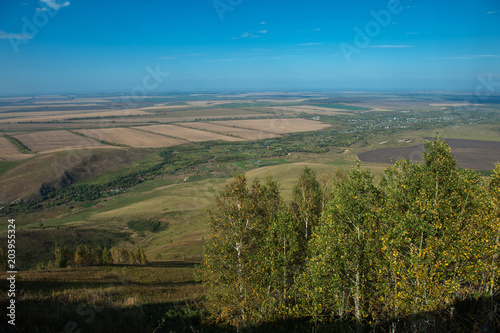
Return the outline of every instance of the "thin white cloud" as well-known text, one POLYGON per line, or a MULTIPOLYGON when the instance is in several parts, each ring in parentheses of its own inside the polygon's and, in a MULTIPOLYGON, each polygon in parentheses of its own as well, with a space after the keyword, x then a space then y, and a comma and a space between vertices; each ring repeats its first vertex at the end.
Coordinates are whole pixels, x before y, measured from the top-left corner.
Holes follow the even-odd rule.
POLYGON ((33 37, 33 36, 25 34, 8 33, 4 31, 0 30, 0 39, 32 39, 33 37))
POLYGON ((410 35, 418 35, 421 33, 417 32, 408 32, 405 34, 410 35))
POLYGON ((239 60, 240 59, 232 58, 222 58, 218 59, 208 59, 204 61, 206 62, 230 62, 239 60))
MULTIPOLYGON (((58 1, 56 0, 39 0, 47 6, 51 8, 51 9, 58 10, 61 8, 70 6, 70 2, 68 1, 67 1, 63 3, 58 3, 58 1)), ((43 12, 43 9, 42 10, 43 12)))
POLYGON ((190 54, 180 54, 164 56, 156 58, 156 59, 161 60, 169 60, 184 57, 190 57, 205 56, 209 54, 201 53, 192 53, 190 54))
POLYGON ((368 47, 375 48, 409 48, 414 47, 411 45, 373 45, 368 47))
POLYGON ((302 46, 306 46, 321 45, 325 43, 323 43, 305 43, 301 44, 298 44, 302 46))
POLYGON ((487 12, 487 14, 494 14, 498 12, 495 11, 489 11, 491 12, 487 12))
MULTIPOLYGON (((236 40, 240 38, 258 38, 262 37, 260 35, 256 35, 252 32, 244 32, 243 34, 237 37, 231 37, 231 39, 236 40)), ((258 31, 259 33, 263 33, 263 34, 267 33, 267 30, 261 30, 263 31, 258 31)))
POLYGON ((265 25, 267 23, 263 21, 261 22, 260 23, 260 24, 265 25))
POLYGON ((462 56, 448 57, 436 58, 432 58, 430 59, 445 60, 471 60, 475 59, 494 58, 500 58, 500 55, 491 55, 488 54, 484 55, 472 55, 462 56))
POLYGON ((320 31, 322 29, 319 28, 315 28, 317 29, 313 29, 313 31, 320 31))

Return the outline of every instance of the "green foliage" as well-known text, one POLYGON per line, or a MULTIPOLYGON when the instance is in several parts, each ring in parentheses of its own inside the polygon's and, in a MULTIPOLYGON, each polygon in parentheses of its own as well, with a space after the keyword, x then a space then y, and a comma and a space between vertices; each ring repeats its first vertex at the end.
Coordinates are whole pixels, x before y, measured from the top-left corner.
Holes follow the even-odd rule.
POLYGON ((303 233, 305 241, 310 237, 312 228, 314 228, 318 221, 321 213, 322 203, 322 195, 320 185, 317 179, 317 176, 314 171, 307 167, 305 167, 297 185, 293 189, 291 209, 297 219, 302 226, 303 233))
POLYGON ((383 315, 404 315, 435 310, 453 302, 455 298, 476 298, 493 291, 489 282, 495 271, 490 262, 495 249, 494 235, 498 234, 498 225, 494 218, 494 208, 486 190, 477 174, 468 170, 459 170, 447 144, 436 137, 434 141, 425 143, 426 150, 421 164, 413 164, 408 161, 398 161, 395 166, 388 168, 380 185, 386 194, 386 201, 382 209, 382 219, 384 226, 382 235, 381 254, 385 265, 380 269, 381 285, 381 303, 389 312, 383 315))
POLYGON ((19 150, 21 152, 24 154, 28 154, 33 153, 32 151, 21 142, 15 138, 9 135, 5 134, 4 133, 4 137, 8 139, 12 144, 16 146, 19 150))
POLYGON ((99 265, 122 264, 132 264, 147 265, 148 261, 143 248, 138 245, 135 249, 127 250, 124 246, 120 249, 114 248, 109 249, 105 247, 103 250, 100 245, 93 249, 83 244, 78 245, 74 252, 69 251, 66 247, 60 247, 57 243, 54 252, 54 260, 47 263, 45 262, 38 262, 35 269, 40 270, 51 268, 82 267, 99 265))
POLYGON ((55 268, 64 268, 73 263, 73 256, 67 248, 68 247, 62 247, 62 248, 56 244, 54 252, 54 258, 55 256, 54 262, 55 268))
POLYGON ((107 265, 113 263, 113 259, 111 254, 108 248, 106 247, 105 247, 102 252, 102 259, 101 261, 103 265, 107 265))
MULTIPOLYGON (((499 295, 500 223, 500 163, 495 168, 486 184, 477 172, 459 169, 448 145, 437 137, 432 142, 425 142, 425 151, 419 164, 402 159, 386 169, 377 186, 370 172, 360 170, 359 163, 346 175, 339 172, 329 180, 317 181, 316 175, 306 168, 293 192, 293 200, 290 210, 283 205, 277 185, 269 179, 264 186, 256 182, 248 189, 244 177, 237 177, 217 199, 216 209, 210 213, 210 236, 205 248, 205 256, 202 274, 207 293, 208 308, 214 319, 240 328, 279 319, 310 317, 315 321, 354 320, 358 330, 372 323, 387 325, 404 317, 415 328, 446 327, 445 319, 428 318, 429 313, 442 313, 446 308, 453 312, 456 301, 465 300, 478 305, 485 296, 493 299, 499 295), (419 316, 427 318, 424 326, 420 325, 419 316)), ((474 310, 470 320, 489 329, 499 323, 490 320, 490 314, 479 314, 474 310)), ((498 314, 497 310, 489 308, 492 314, 498 314)))
POLYGON ((248 188, 246 178, 240 175, 236 177, 234 181, 228 184, 224 192, 216 198, 216 208, 209 212, 210 224, 210 231, 205 248, 202 276, 203 282, 207 288, 207 304, 216 321, 228 323, 237 327, 250 325, 266 317, 268 313, 261 313, 259 309, 265 301, 265 290, 269 289, 266 267, 266 243, 268 230, 271 222, 277 219, 282 202, 277 183, 269 179, 263 185, 256 181, 248 188))
POLYGON ((94 262, 94 258, 92 258, 91 252, 87 246, 85 245, 79 245, 76 250, 74 256, 74 263, 76 267, 80 267, 92 265, 94 262))
POLYGON ((379 192, 373 184, 373 177, 369 171, 361 171, 358 164, 348 175, 346 180, 333 189, 333 196, 323 213, 321 225, 316 229, 315 236, 310 245, 311 256, 302 280, 310 291, 310 305, 311 315, 316 316, 328 309, 342 317, 346 313, 353 313, 359 322, 367 312, 366 301, 370 296, 370 292, 374 262, 376 258, 378 222, 376 218, 376 206, 380 196, 379 192))

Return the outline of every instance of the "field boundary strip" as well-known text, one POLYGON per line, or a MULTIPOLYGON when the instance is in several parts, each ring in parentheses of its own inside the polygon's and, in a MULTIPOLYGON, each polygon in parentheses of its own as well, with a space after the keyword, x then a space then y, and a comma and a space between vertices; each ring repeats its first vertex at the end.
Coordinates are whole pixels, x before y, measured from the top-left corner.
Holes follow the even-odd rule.
MULTIPOLYGON (((187 140, 182 138, 157 132, 145 130, 140 127, 145 127, 154 126, 156 125, 147 124, 149 125, 140 126, 136 126, 131 128, 139 131, 146 132, 151 134, 160 135, 166 137, 175 139, 183 141, 186 143, 191 142, 187 140)), ((159 125, 164 125, 162 124, 156 124, 159 125)), ((167 125, 171 125, 173 124, 169 124, 167 125)))
POLYGON ((174 123, 170 125, 173 125, 191 129, 201 131, 218 134, 220 135, 233 137, 238 138, 245 140, 249 140, 245 138, 244 137, 238 136, 232 134, 215 131, 193 127, 188 126, 183 124, 178 123, 174 123))
MULTIPOLYGON (((232 125, 227 125, 218 123, 218 121, 210 121, 206 123, 211 123, 217 125, 218 125, 235 128, 246 129, 246 130, 259 131, 275 135, 281 136, 280 134, 264 130, 265 129, 256 130, 258 129, 232 125)), ((233 121, 231 120, 223 120, 219 122, 226 121, 233 121)), ((277 119, 275 118, 268 118, 271 119, 277 119)))

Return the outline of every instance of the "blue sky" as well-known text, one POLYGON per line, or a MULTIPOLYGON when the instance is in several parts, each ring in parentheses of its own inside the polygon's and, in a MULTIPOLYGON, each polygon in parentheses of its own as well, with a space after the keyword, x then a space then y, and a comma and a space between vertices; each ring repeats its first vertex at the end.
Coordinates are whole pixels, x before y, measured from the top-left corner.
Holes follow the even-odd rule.
POLYGON ((500 2, 496 0, 419 0, 401 0, 397 1, 361 0, 309 1, 215 0, 182 1, 160 0, 128 1, 61 0, 21 1, 5 0, 0 3, 0 94, 16 94, 129 91, 140 84, 148 73, 147 68, 156 68, 169 73, 155 89, 159 91, 198 90, 384 90, 432 90, 475 89, 480 74, 491 73, 500 82, 500 2))

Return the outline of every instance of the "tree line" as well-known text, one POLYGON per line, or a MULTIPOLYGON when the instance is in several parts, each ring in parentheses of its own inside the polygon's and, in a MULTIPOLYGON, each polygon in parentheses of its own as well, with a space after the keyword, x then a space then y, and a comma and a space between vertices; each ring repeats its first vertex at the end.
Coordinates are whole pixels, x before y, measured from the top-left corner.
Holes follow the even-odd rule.
POLYGON ((117 264, 133 264, 146 265, 148 262, 146 255, 142 247, 138 246, 132 249, 128 249, 124 247, 120 248, 113 247, 109 249, 106 247, 97 246, 96 248, 90 248, 86 245, 80 244, 75 251, 71 251, 66 247, 55 246, 53 259, 46 263, 40 263, 35 267, 39 270, 55 268, 78 267, 117 264))
POLYGON ((496 166, 490 177, 484 179, 476 172, 459 168, 449 146, 437 137, 432 141, 426 142, 422 160, 417 163, 402 159, 387 168, 377 183, 370 171, 360 169, 359 161, 349 172, 337 171, 333 176, 320 178, 306 167, 293 190, 291 205, 284 202, 277 182, 270 178, 248 184, 244 175, 236 176, 216 199, 215 207, 209 211, 210 230, 204 250, 201 278, 206 289, 206 304, 212 320, 241 329, 270 322, 308 318, 316 323, 349 322, 360 331, 367 326, 372 328, 385 323, 395 331, 400 318, 406 318, 412 330, 448 328, 461 318, 463 326, 487 332, 500 324, 498 308, 487 300, 498 299, 500 268, 500 163, 496 166), (457 304, 482 302, 478 311, 456 309, 457 304))
POLYGON ((14 144, 19 151, 24 154, 28 154, 33 153, 31 150, 20 141, 12 136, 6 134, 2 135, 9 140, 12 144, 14 144))

